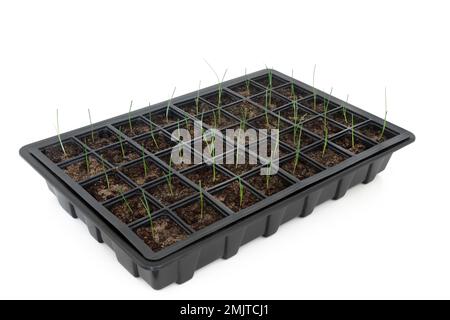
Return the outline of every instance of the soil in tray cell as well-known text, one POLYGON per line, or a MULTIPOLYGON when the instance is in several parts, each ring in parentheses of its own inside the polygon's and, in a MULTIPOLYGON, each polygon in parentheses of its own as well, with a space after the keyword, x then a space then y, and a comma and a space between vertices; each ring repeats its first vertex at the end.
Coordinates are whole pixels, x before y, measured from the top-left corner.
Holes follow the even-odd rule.
POLYGON ((283 178, 279 175, 273 175, 267 176, 258 173, 246 180, 256 189, 267 196, 270 196, 279 192, 289 187, 292 183, 283 178))
POLYGON ((305 100, 300 101, 299 103, 308 108, 316 112, 323 113, 325 110, 325 106, 327 106, 327 111, 329 112, 334 109, 338 107, 338 106, 333 103, 324 100, 322 97, 316 96, 316 98, 314 102, 314 97, 309 98, 305 100))
POLYGON ((150 125, 140 119, 132 119, 131 122, 131 127, 129 122, 123 123, 119 126, 116 126, 119 130, 128 136, 131 137, 137 136, 150 131, 151 129, 150 125))
POLYGON ((289 120, 290 121, 298 124, 308 120, 315 116, 315 114, 304 109, 300 108, 296 108, 295 110, 293 106, 289 106, 291 107, 285 108, 279 112, 282 117, 289 120))
POLYGON ((312 176, 321 171, 315 167, 304 160, 303 161, 302 156, 300 153, 300 156, 297 162, 297 164, 295 158, 289 159, 291 160, 286 161, 281 164, 281 168, 283 169, 300 180, 303 180, 312 176))
POLYGON ((115 174, 108 173, 108 179, 104 176, 95 181, 90 183, 84 187, 96 200, 102 202, 107 200, 118 196, 130 190, 130 186, 126 183, 115 174))
POLYGON ((208 114, 203 116, 203 123, 204 123, 213 128, 219 129, 219 130, 236 124, 239 122, 216 109, 214 112, 208 114))
POLYGON ((311 94, 313 94, 312 93, 304 89, 294 86, 294 90, 292 93, 292 88, 290 84, 285 86, 275 89, 275 91, 283 96, 288 98, 292 100, 299 99, 301 99, 311 94))
POLYGON ((323 145, 321 145, 321 146, 307 152, 306 155, 313 159, 319 163, 327 167, 332 167, 338 164, 346 159, 344 156, 327 147, 324 153, 323 152, 323 145))
POLYGON ((57 163, 67 160, 71 159, 83 153, 83 149, 79 145, 72 141, 67 141, 63 143, 64 151, 60 143, 45 148, 42 151, 52 162, 57 163))
POLYGON ((179 241, 186 239, 188 235, 186 232, 171 219, 167 216, 162 216, 157 218, 152 221, 153 229, 153 233, 150 224, 144 227, 140 227, 136 230, 136 234, 155 252, 167 247, 179 241))
POLYGON ((346 149, 355 154, 357 154, 371 147, 372 146, 356 136, 354 136, 354 143, 352 143, 352 136, 349 132, 341 137, 337 138, 338 139, 333 140, 334 143, 346 149))
POLYGON ((264 91, 264 89, 253 84, 249 81, 247 86, 247 82, 243 82, 234 86, 233 85, 230 89, 235 92, 236 92, 245 97, 247 97, 260 93, 264 91))
POLYGON ((198 104, 197 104, 195 99, 190 101, 179 104, 176 104, 177 107, 188 113, 192 115, 196 115, 198 114, 205 113, 215 108, 200 99, 198 100, 198 104))
MULTIPOLYGON (((329 118, 330 118, 339 123, 347 127, 351 128, 352 124, 352 113, 347 110, 344 114, 344 112, 341 108, 341 110, 335 112, 331 114, 329 114, 329 118)), ((355 126, 360 123, 364 121, 365 121, 365 119, 356 115, 353 114, 353 123, 355 126)))
POLYGON ((262 94, 255 97, 249 98, 253 101, 257 103, 261 106, 265 108, 267 103, 267 108, 270 110, 276 109, 289 103, 290 102, 276 95, 272 92, 267 92, 264 94, 262 94))
POLYGON ((162 204, 166 205, 170 205, 183 199, 193 194, 194 190, 190 187, 183 183, 179 178, 172 176, 172 178, 165 179, 160 183, 154 186, 147 189, 146 191, 155 198, 159 200, 162 204))
POLYGON ((382 137, 381 135, 382 129, 383 128, 378 126, 371 123, 369 123, 357 129, 357 130, 365 136, 379 143, 389 139, 393 137, 394 135, 386 130, 384 132, 382 137))
POLYGON ((85 144, 92 149, 97 149, 109 145, 113 144, 118 141, 117 135, 115 134, 111 131, 107 129, 102 129, 97 131, 96 131, 92 134, 85 135, 85 136, 81 138, 81 141, 85 144))
POLYGON ((77 182, 82 181, 101 173, 104 171, 102 163, 95 156, 89 155, 86 160, 86 157, 80 160, 75 162, 68 165, 64 168, 65 173, 71 177, 71 178, 77 182))
POLYGON ((295 132, 293 129, 281 134, 280 136, 280 140, 286 143, 296 150, 299 145, 299 141, 300 143, 300 148, 303 148, 311 144, 316 141, 316 139, 309 135, 303 131, 302 131, 300 136, 300 128, 298 128, 295 132), (300 137, 300 142, 299 139, 299 135, 300 137))
POLYGON ((289 125, 288 123, 282 120, 282 118, 281 117, 280 121, 278 116, 276 117, 272 115, 268 114, 266 118, 266 115, 261 116, 253 120, 249 121, 250 124, 257 129, 266 129, 268 130, 273 129, 277 129, 279 123, 279 129, 282 130, 288 127, 289 125))
POLYGON ((217 199, 225 204, 229 208, 233 211, 237 212, 253 205, 259 201, 257 197, 245 186, 243 188, 243 194, 241 198, 240 185, 238 181, 234 181, 223 189, 217 191, 213 194, 217 199))
POLYGON ((248 102, 245 101, 225 108, 225 110, 240 119, 250 119, 262 114, 264 110, 248 102))
POLYGON ((239 100, 239 98, 225 91, 222 91, 222 93, 220 97, 220 105, 219 104, 219 93, 217 90, 217 92, 202 97, 202 98, 210 103, 215 106, 222 106, 227 105, 231 103, 239 100))
POLYGON ((203 203, 203 212, 202 209, 202 205, 200 200, 196 201, 179 208, 175 209, 176 214, 185 222, 195 230, 199 230, 218 221, 224 217, 224 216, 217 211, 213 206, 209 204, 205 201, 203 203))
POLYGON ((147 150, 150 152, 155 153, 165 150, 172 147, 176 145, 176 142, 171 141, 171 139, 161 132, 155 132, 152 134, 150 134, 141 139, 137 140, 137 142, 147 150))
MULTIPOLYGON (((191 167, 195 165, 193 159, 192 154, 190 163, 183 162, 181 163, 175 163, 172 161, 171 160, 171 153, 166 153, 168 154, 161 155, 160 158, 163 161, 170 167, 176 170, 180 171, 191 167)), ((194 153, 194 150, 193 152, 191 148, 192 153, 194 153)), ((188 152, 187 148, 186 151, 187 152, 188 152)))
MULTIPOLYGON (((323 137, 324 135, 325 122, 323 118, 318 118, 307 122, 304 124, 304 128, 318 135, 319 136, 323 137)), ((335 134, 341 131, 342 129, 327 120, 326 123, 328 131, 328 136, 335 134)))
POLYGON ((229 179, 229 177, 223 173, 216 167, 215 173, 214 175, 214 170, 212 165, 210 166, 206 165, 187 173, 184 173, 185 176, 199 186, 199 182, 201 181, 202 188, 207 189, 217 185, 229 179))
POLYGON ((141 156, 139 152, 134 148, 127 143, 122 143, 122 145, 115 146, 114 148, 110 148, 100 151, 99 153, 103 158, 109 162, 114 165, 121 165, 131 161, 137 159, 141 156))
MULTIPOLYGON (((144 205, 145 203, 143 196, 138 194, 134 194, 134 195, 120 199, 120 200, 109 207, 109 210, 118 218, 126 224, 129 224, 148 215, 147 211, 144 205)), ((147 199, 146 205, 149 205, 150 212, 154 212, 160 209, 147 199)))
POLYGON ((147 114, 147 118, 150 118, 151 122, 152 122, 157 125, 162 127, 170 125, 175 123, 183 119, 182 116, 176 113, 169 109, 168 115, 166 112, 166 109, 153 113, 152 112, 151 117, 147 114))
MULTIPOLYGON (((260 77, 252 80, 262 85, 265 87, 268 87, 270 83, 269 76, 270 75, 265 75, 267 76, 260 77)), ((275 87, 279 86, 283 84, 287 83, 287 81, 272 75, 272 88, 275 87)))
POLYGON ((145 159, 146 166, 142 160, 132 165, 125 167, 121 169, 122 172, 136 183, 136 184, 141 185, 145 184, 162 176, 164 171, 160 168, 154 163, 148 159, 145 159))

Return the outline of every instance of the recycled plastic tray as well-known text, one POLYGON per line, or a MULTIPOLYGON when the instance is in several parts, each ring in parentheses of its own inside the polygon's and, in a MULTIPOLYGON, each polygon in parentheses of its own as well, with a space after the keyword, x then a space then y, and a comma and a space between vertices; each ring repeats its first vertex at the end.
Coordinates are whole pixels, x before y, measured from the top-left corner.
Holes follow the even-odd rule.
MULTIPOLYGON (((249 182, 250 178, 259 173, 260 168, 267 164, 263 159, 256 167, 240 175, 245 191, 260 200, 249 207, 235 212, 217 198, 226 187, 237 180, 237 175, 224 165, 217 165, 217 170, 226 177, 225 181, 202 191, 205 201, 221 214, 221 219, 197 231, 176 213, 177 209, 199 200, 200 196, 198 182, 189 180, 185 175, 208 164, 198 164, 177 170, 166 162, 164 157, 170 155, 170 150, 144 150, 143 156, 162 171, 163 175, 141 185, 124 173, 124 168, 139 164, 141 158, 118 164, 105 160, 106 174, 114 175, 127 186, 125 198, 144 192, 153 207, 152 221, 165 216, 184 232, 185 238, 159 250, 152 250, 135 231, 142 227, 149 226, 149 217, 143 217, 126 224, 110 211, 111 206, 123 200, 122 195, 117 195, 104 201, 97 201, 85 188, 103 178, 105 171, 77 182, 64 171, 68 165, 83 161, 87 155, 97 159, 106 151, 125 145, 140 154, 142 147, 140 142, 149 137, 148 127, 170 139, 171 132, 188 121, 199 120, 200 116, 192 108, 192 104, 199 95, 204 120, 213 109, 217 112, 217 85, 144 108, 88 126, 62 134, 61 138, 64 144, 71 145, 74 156, 52 161, 46 154, 60 147, 57 136, 33 143, 21 148, 20 155, 46 179, 49 188, 56 196, 62 207, 74 218, 79 218, 86 224, 91 235, 99 242, 108 244, 115 252, 118 260, 134 277, 141 277, 155 289, 160 289, 174 282, 180 284, 192 278, 196 270, 219 258, 227 259, 235 255, 240 246, 260 236, 267 237, 275 233, 280 225, 295 217, 305 217, 313 211, 314 207, 327 200, 341 198, 351 186, 372 181, 378 173, 384 170, 393 152, 413 142, 415 138, 413 134, 388 122, 382 139, 378 139, 372 134, 383 127, 382 119, 312 87, 274 70, 262 70, 223 83, 222 102, 220 108, 222 116, 230 119, 230 128, 240 124, 238 112, 242 103, 248 103, 259 112, 257 116, 246 119, 248 128, 258 128, 255 124, 267 112, 264 103, 270 71, 272 78, 271 97, 275 104, 268 114, 278 119, 280 115, 283 124, 280 136, 280 149, 283 153, 278 174, 287 186, 284 190, 268 196, 249 182), (287 114, 293 102, 290 92, 294 85, 299 108, 310 115, 302 123, 302 137, 309 137, 309 144, 301 148, 300 159, 318 172, 303 180, 283 169, 283 162, 293 161, 297 150, 282 137, 293 130, 293 123, 287 114), (174 203, 164 204, 147 192, 150 188, 163 184, 168 171, 192 192, 189 196, 174 203), (309 156, 311 151, 322 149, 324 138, 308 123, 325 118, 334 129, 328 136, 328 148, 346 159, 336 165, 328 167, 309 156), (353 132, 357 140, 365 145, 365 151, 355 154, 337 143, 341 137, 351 134, 352 127, 343 122, 338 113, 343 112, 343 105, 348 116, 354 117, 353 132), (111 138, 111 144, 105 139, 105 145, 89 146, 89 135, 93 133, 111 138), (175 122, 166 125, 157 123, 158 114, 166 113, 168 103, 175 122), (317 107, 321 102, 328 106, 326 114, 317 107), (126 132, 130 119, 136 132, 126 132), (315 96, 316 104, 312 109, 311 102, 315 96), (247 81, 250 91, 243 90, 247 81)), ((211 128, 204 123, 204 129, 211 128)))

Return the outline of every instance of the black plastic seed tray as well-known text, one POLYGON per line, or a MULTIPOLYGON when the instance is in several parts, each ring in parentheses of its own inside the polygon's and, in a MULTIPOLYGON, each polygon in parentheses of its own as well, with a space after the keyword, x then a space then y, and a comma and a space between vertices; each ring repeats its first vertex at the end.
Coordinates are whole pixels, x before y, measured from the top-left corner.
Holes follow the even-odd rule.
MULTIPOLYGON (((140 276, 154 288, 159 289, 175 282, 180 284, 192 278, 194 271, 219 258, 227 259, 236 254, 240 246, 260 236, 269 236, 276 232, 279 225, 295 217, 304 217, 310 214, 315 206, 327 200, 341 198, 349 188, 360 183, 368 183, 385 168, 393 152, 414 141, 413 134, 389 122, 381 138, 382 119, 274 70, 264 70, 223 83, 223 93, 218 100, 218 85, 172 99, 167 115, 167 101, 60 135, 65 148, 65 155, 56 136, 22 147, 20 155, 46 179, 50 190, 55 194, 62 207, 72 216, 85 222, 91 235, 100 243, 105 242, 114 250, 120 263, 134 276, 140 276), (202 118, 204 130, 214 126, 222 130, 239 127, 244 109, 247 128, 260 129, 269 117, 272 124, 280 122, 280 170, 271 179, 270 189, 263 189, 259 170, 267 164, 267 158, 259 157, 256 165, 235 165, 217 164, 216 169, 217 180, 205 179, 211 174, 212 166, 204 163, 185 165, 170 165, 171 150, 176 144, 171 138, 171 133, 179 128, 193 129, 193 122, 202 118), (301 112, 302 142, 299 165, 292 169, 296 151, 294 122, 299 123, 293 107, 294 98, 297 102, 296 112, 301 112), (201 194, 210 213, 206 220, 196 216, 201 194), (242 182, 245 200, 244 205, 235 203, 239 175, 242 182), (144 195, 152 212, 152 220, 146 215, 138 201, 144 195), (324 120, 328 129, 327 155, 321 157, 324 141, 324 120), (169 172, 177 192, 168 197, 167 190, 169 172), (217 112, 221 113, 221 124, 211 120, 217 112), (205 177, 201 193, 197 177, 205 177), (127 214, 124 208, 130 204, 136 207, 127 214), (145 160, 150 173, 142 175, 145 160), (353 130, 356 148, 350 144, 353 130), (157 235, 151 234, 150 221, 157 235), (270 104, 266 99, 270 92, 270 104)), ((225 146, 223 152, 234 157, 236 150, 225 146)), ((194 137, 189 144, 202 143, 202 139, 194 137)), ((247 156, 253 152, 250 143, 244 152, 247 156)))

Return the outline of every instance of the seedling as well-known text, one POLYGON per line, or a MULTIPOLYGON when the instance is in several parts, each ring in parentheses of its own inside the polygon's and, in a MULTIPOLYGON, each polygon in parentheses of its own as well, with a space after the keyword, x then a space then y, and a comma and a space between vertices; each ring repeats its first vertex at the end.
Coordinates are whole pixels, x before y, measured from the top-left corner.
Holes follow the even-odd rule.
POLYGON ((313 74, 312 86, 313 88, 313 110, 316 111, 316 96, 315 81, 316 65, 316 64, 314 65, 313 74))
POLYGON ((225 69, 225 70, 221 80, 219 77, 219 76, 215 70, 209 63, 207 60, 204 60, 205 62, 211 70, 212 70, 216 77, 218 82, 218 101, 217 105, 218 109, 218 115, 219 121, 220 123, 221 113, 222 96, 223 90, 223 82, 225 78, 227 71, 227 69, 225 69))
POLYGON ((104 161, 103 156, 100 156, 101 162, 102 162, 102 166, 105 177, 106 182, 107 184, 107 188, 110 189, 110 183, 109 178, 107 173, 106 168, 104 161))
MULTIPOLYGON (((239 159, 241 143, 241 135, 245 129, 246 128, 247 110, 245 108, 240 119, 240 123, 239 127, 241 131, 239 132, 237 144, 238 146, 236 150, 236 160, 235 167, 237 168, 239 163, 239 159)), ((243 146, 245 145, 245 141, 244 140, 242 144, 243 146)))
POLYGON ((176 91, 176 87, 174 87, 174 89, 170 98, 167 103, 166 112, 166 123, 169 123, 169 112, 170 106, 172 103, 172 101, 176 91))
POLYGON ((170 193, 173 197, 172 179, 173 172, 172 167, 172 159, 170 156, 169 165, 169 171, 167 175, 165 176, 167 184, 169 188, 170 193))
POLYGON ((149 218, 150 224, 150 228, 152 233, 152 237, 155 238, 155 232, 152 219, 151 210, 151 209, 147 201, 147 199, 143 190, 142 191, 142 198, 140 199, 146 211, 147 215, 149 218))
POLYGON ((379 140, 381 140, 383 138, 385 129, 386 128, 387 120, 387 112, 388 114, 387 107, 387 90, 385 87, 385 112, 383 125, 382 130, 378 139, 379 140))
POLYGON ((133 102, 133 100, 131 100, 128 114, 128 119, 130 132, 133 132, 131 117, 131 113, 133 102))
MULTIPOLYGON (((347 109, 345 105, 342 105, 342 111, 345 123, 347 124, 345 125, 348 125, 347 114, 347 109)), ((347 93, 346 103, 348 103, 349 96, 347 93)))
POLYGON ((247 95, 250 95, 250 80, 247 75, 247 70, 245 67, 245 83, 247 95))
MULTIPOLYGON (((328 99, 330 98, 326 99, 326 101, 324 105, 324 127, 328 126, 327 125, 327 116, 328 110, 330 99, 328 99)), ((333 89, 332 87, 330 91, 330 96, 332 95, 333 89)))
POLYGON ((61 137, 60 133, 59 118, 59 112, 57 108, 56 110, 56 114, 57 130, 57 134, 58 140, 60 144, 60 145, 65 157, 66 156, 67 158, 67 154, 64 147, 61 137))
POLYGON ((240 208, 242 208, 244 197, 244 188, 241 177, 238 177, 239 187, 240 204, 240 208))
POLYGON ((269 90, 271 90, 273 86, 272 87, 273 81, 273 79, 272 70, 267 67, 267 66, 266 64, 266 69, 268 73, 268 86, 269 90))
POLYGON ((130 212, 132 215, 133 213, 133 211, 128 201, 125 197, 121 188, 119 191, 123 202, 130 212))
POLYGON ((84 146, 84 156, 85 160, 86 168, 87 173, 90 174, 90 165, 88 153, 86 146, 84 146))
POLYGON ((196 113, 197 114, 199 114, 199 110, 200 94, 201 85, 201 81, 200 79, 197 93, 197 95, 195 99, 196 113))
MULTIPOLYGON (((124 159, 126 156, 124 147, 122 138, 120 134, 118 135, 119 141, 119 145, 120 143, 121 152, 124 159)), ((121 132, 121 127, 120 130, 121 132)))
POLYGON ((268 90, 266 90, 265 101, 265 117, 267 126, 269 126, 269 119, 268 115, 269 105, 268 90))
MULTIPOLYGON (((151 117, 151 111, 149 111, 149 119, 150 133, 153 141, 157 149, 159 149, 159 148, 156 138, 155 138, 153 125, 151 119, 152 115, 151 117)), ((149 110, 150 108, 150 102, 149 104, 149 110)))
POLYGON ((295 159, 294 164, 293 173, 295 173, 297 167, 300 159, 300 155, 301 143, 302 130, 303 126, 301 124, 300 126, 298 140, 297 142, 295 154, 295 159))
POLYGON ((199 184, 200 200, 200 217, 201 221, 203 219, 204 209, 204 196, 203 194, 202 183, 200 179, 199 184))
POLYGON ((326 150, 326 149, 328 145, 328 128, 326 125, 324 128, 324 141, 322 153, 322 157, 324 157, 326 150))
POLYGON ((294 77, 294 71, 292 68, 291 79, 292 77, 291 84, 291 98, 296 100, 297 98, 295 92, 294 77))
POLYGON ((90 124, 91 130, 91 135, 92 143, 94 143, 94 132, 92 120, 91 115, 90 109, 88 107, 88 112, 90 124))
POLYGON ((351 118, 351 136, 352 148, 353 150, 355 146, 354 131, 354 116, 352 113, 351 118))
POLYGON ((143 146, 142 147, 142 159, 144 171, 145 178, 146 177, 148 176, 148 168, 145 157, 145 150, 143 146))
POLYGON ((272 171, 273 161, 274 151, 276 151, 279 147, 280 138, 279 131, 280 121, 281 117, 282 116, 278 115, 278 120, 277 129, 278 127, 276 138, 276 143, 274 148, 273 149, 271 145, 271 154, 269 164, 268 173, 270 173, 266 175, 266 190, 269 191, 270 181, 272 171))

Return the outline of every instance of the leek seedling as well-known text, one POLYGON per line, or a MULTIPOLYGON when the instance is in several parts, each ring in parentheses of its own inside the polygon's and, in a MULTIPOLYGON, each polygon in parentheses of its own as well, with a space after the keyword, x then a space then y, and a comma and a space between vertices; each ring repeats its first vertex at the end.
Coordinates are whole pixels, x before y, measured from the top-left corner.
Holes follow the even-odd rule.
POLYGON ((57 136, 62 150, 65 157, 67 157, 67 154, 62 141, 60 133, 59 118, 59 112, 57 108, 56 110, 56 114, 57 130, 57 136))
POLYGON ((239 205, 241 209, 243 204, 244 198, 244 188, 241 177, 238 177, 239 187, 239 188, 240 205, 239 205))
POLYGON ((172 93, 172 95, 168 101, 167 103, 166 112, 166 123, 169 123, 169 112, 170 106, 172 102, 174 95, 176 91, 176 87, 174 87, 174 89, 172 93))
POLYGON ((292 68, 291 77, 291 98, 296 100, 295 88, 294 81, 294 71, 292 68))
POLYGON ((218 83, 218 101, 217 105, 218 109, 219 121, 220 123, 221 113, 221 107, 223 86, 223 82, 225 78, 227 71, 227 69, 226 68, 222 77, 222 80, 220 80, 219 76, 215 70, 209 63, 205 58, 204 60, 205 62, 215 75, 217 79, 218 83))
POLYGON ((147 199, 143 190, 142 191, 142 195, 141 202, 145 209, 150 222, 150 227, 153 239, 155 238, 155 232, 152 219, 151 213, 151 209, 147 201, 147 199))
POLYGON ((245 68, 245 83, 246 91, 247 95, 250 95, 250 81, 248 77, 247 76, 247 68, 245 68))
POLYGON ((129 109, 128 116, 129 127, 131 134, 133 131, 131 117, 131 113, 133 102, 133 100, 131 100, 129 109))
POLYGON ((273 151, 278 149, 279 147, 280 138, 279 129, 280 121, 281 117, 279 115, 278 119, 278 123, 277 128, 278 126, 278 131, 276 136, 276 140, 275 149, 274 147, 273 149, 271 145, 271 153, 269 164, 269 171, 268 169, 269 174, 266 175, 266 189, 269 194, 270 179, 272 171, 273 159, 273 155, 274 155, 273 151))
POLYGON ((322 153, 322 157, 324 157, 328 143, 328 128, 326 125, 324 128, 324 143, 322 153))
POLYGON ((354 149, 355 145, 354 128, 354 116, 352 113, 351 118, 351 135, 352 149, 354 149))
POLYGON ((92 143, 94 143, 94 130, 92 121, 90 109, 88 107, 89 122, 90 120, 91 133, 92 143))
POLYGON ((379 137, 378 138, 379 141, 383 138, 385 129, 386 128, 387 120, 387 112, 388 114, 387 107, 387 90, 385 87, 385 112, 383 126, 379 137))
POLYGON ((145 150, 143 145, 142 148, 142 159, 144 171, 144 176, 147 177, 148 175, 148 168, 147 163, 145 157, 145 150))
POLYGON ((167 175, 165 176, 170 193, 173 197, 172 179, 173 172, 172 167, 172 159, 170 156, 169 165, 169 171, 167 175))
MULTIPOLYGON (((152 115, 151 117, 151 111, 149 111, 149 121, 150 131, 151 137, 157 149, 159 150, 159 148, 156 138, 155 138, 153 125, 151 119, 152 115)), ((150 104, 149 102, 149 106, 150 108, 150 104)))
POLYGON ((84 146, 84 155, 86 167, 86 171, 89 175, 90 173, 90 165, 88 153, 86 146, 84 146))
MULTIPOLYGON (((327 126, 327 116, 328 110, 330 99, 328 98, 324 104, 324 126, 327 126)), ((330 93, 330 97, 333 91, 333 88, 331 88, 330 93)))
POLYGON ((269 127, 269 119, 268 110, 269 108, 268 93, 266 89, 265 102, 265 116, 267 127, 269 127))
MULTIPOLYGON (((236 161, 235 165, 236 169, 238 167, 240 150, 241 138, 241 133, 242 135, 246 127, 247 111, 247 109, 244 109, 242 116, 240 120, 240 124, 239 127, 241 131, 239 132, 237 144, 238 146, 236 150, 236 161)), ((243 146, 245 146, 245 139, 243 142, 243 146)))
POLYGON ((201 81, 200 79, 197 93, 197 95, 195 99, 196 113, 197 114, 199 114, 199 110, 200 94, 201 85, 201 81))
POLYGON ((200 179, 199 184, 200 200, 200 217, 201 221, 203 219, 204 209, 204 197, 202 187, 202 183, 200 179))
POLYGON ((271 90, 273 86, 272 87, 273 81, 273 77, 271 69, 268 68, 266 64, 266 69, 268 73, 268 86, 269 90, 271 90))
POLYGON ((313 90, 313 110, 316 111, 316 96, 315 81, 316 65, 315 63, 313 71, 313 78, 312 82, 313 90))
POLYGON ((103 156, 100 156, 102 164, 103 171, 105 176, 105 179, 107 184, 107 188, 110 189, 110 183, 108 175, 106 171, 106 167, 104 161, 103 156))
MULTIPOLYGON (((126 156, 124 147, 122 138, 120 134, 118 135, 120 147, 121 149, 122 157, 125 158, 126 156)), ((120 130, 121 132, 121 128, 119 128, 120 130)))
POLYGON ((119 191, 123 202, 130 212, 132 215, 133 213, 133 211, 128 201, 125 197, 121 188, 119 191))
POLYGON ((302 132, 302 125, 300 125, 300 130, 298 140, 296 147, 295 157, 293 173, 295 173, 297 167, 300 159, 301 140, 302 132))
MULTIPOLYGON (((347 113, 347 109, 345 105, 342 105, 342 111, 345 123, 346 123, 347 126, 348 124, 347 113)), ((347 93, 346 103, 348 103, 349 96, 347 93)))

